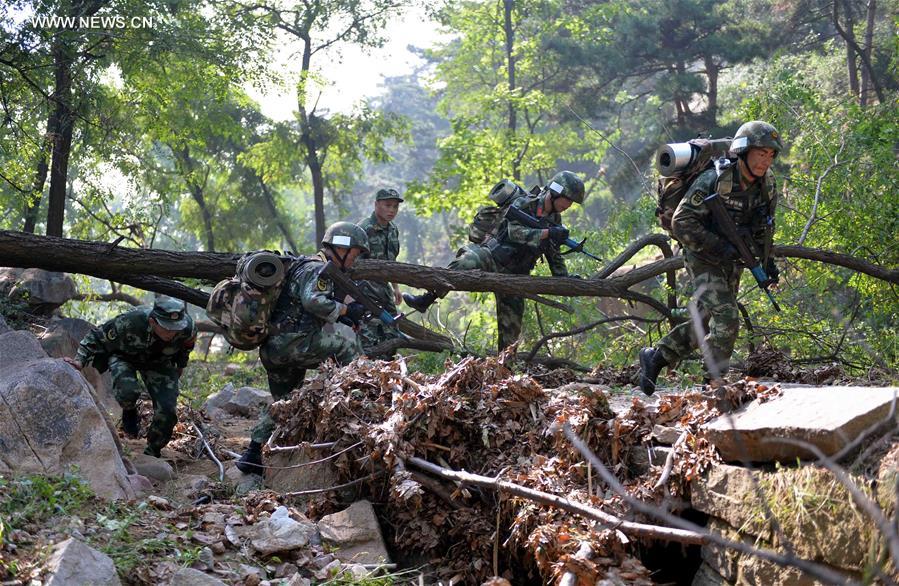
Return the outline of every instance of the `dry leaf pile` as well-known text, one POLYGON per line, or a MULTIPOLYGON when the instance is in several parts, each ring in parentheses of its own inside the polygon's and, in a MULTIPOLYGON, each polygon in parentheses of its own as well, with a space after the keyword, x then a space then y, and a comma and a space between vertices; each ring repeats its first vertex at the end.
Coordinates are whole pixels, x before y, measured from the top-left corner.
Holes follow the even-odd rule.
POLYGON ((637 399, 628 416, 615 418, 604 392, 595 385, 571 383, 548 392, 532 376, 513 373, 507 365, 508 354, 493 358, 464 358, 437 377, 407 372, 404 363, 358 360, 346 368, 329 367, 286 401, 273 404, 272 413, 279 425, 274 444, 280 446, 337 441, 334 451, 357 445, 334 460, 340 482, 348 482, 381 471, 387 480, 367 483, 370 499, 388 504, 381 512, 398 551, 420 553, 431 559, 446 577, 458 576, 467 584, 494 575, 495 551, 500 569, 513 566, 545 579, 558 575, 573 564, 603 577, 614 568, 639 583, 649 573, 629 555, 619 536, 591 522, 550 507, 486 490, 447 482, 417 470, 407 462, 414 456, 447 468, 494 477, 589 504, 618 515, 628 512, 617 497, 589 494, 594 481, 582 458, 565 439, 561 427, 566 421, 621 478, 630 479, 625 455, 643 444, 655 423, 696 417, 685 400, 672 399, 659 410, 649 410, 637 399), (594 560, 571 561, 580 544, 586 541, 594 548, 594 560))

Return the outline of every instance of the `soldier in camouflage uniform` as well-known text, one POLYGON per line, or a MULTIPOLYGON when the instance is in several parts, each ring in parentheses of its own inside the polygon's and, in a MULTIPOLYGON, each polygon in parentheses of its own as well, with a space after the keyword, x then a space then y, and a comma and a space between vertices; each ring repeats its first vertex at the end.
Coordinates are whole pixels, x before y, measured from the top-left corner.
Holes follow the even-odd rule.
MULTIPOLYGON (((395 261, 400 251, 399 231, 393 221, 398 212, 400 203, 404 201, 396 189, 379 189, 376 194, 373 214, 358 224, 367 233, 370 251, 360 257, 383 260, 395 261)), ((397 305, 402 302, 402 295, 398 284, 367 281, 360 281, 358 284, 364 293, 392 315, 397 315, 397 305)), ((366 354, 371 356, 371 349, 383 342, 403 336, 395 326, 382 323, 379 319, 375 318, 363 325, 360 334, 362 346, 366 354)))
POLYGON ((187 364, 196 339, 196 327, 183 301, 164 296, 157 296, 153 307, 138 308, 117 316, 87 334, 81 342, 75 359, 67 358, 67 362, 79 370, 92 364, 100 373, 110 369, 116 399, 122 408, 122 429, 129 437, 137 437, 139 430, 139 416, 136 405, 142 391, 138 373, 143 380, 154 405, 154 416, 147 432, 147 446, 144 453, 159 457, 162 449, 169 441, 177 421, 177 404, 179 376, 187 364))
MULTIPOLYGON (((717 379, 726 375, 739 329, 739 311, 737 305, 737 295, 743 264, 736 249, 715 224, 705 198, 716 192, 755 256, 760 259, 769 276, 776 284, 779 272, 770 254, 774 229, 774 215, 777 201, 774 178, 769 166, 783 147, 777 130, 767 122, 753 121, 740 126, 731 146, 731 153, 737 158, 702 173, 689 188, 674 213, 672 221, 673 233, 683 245, 686 266, 694 288, 693 299, 702 317, 706 333, 704 340, 712 364, 704 363, 707 380, 717 379)), ((688 321, 677 326, 653 348, 644 348, 639 354, 641 390, 649 396, 654 392, 658 375, 663 367, 672 366, 695 350, 698 345, 692 322, 688 321)))
MULTIPOLYGON (((569 230, 561 225, 561 214, 574 203, 583 204, 585 197, 585 187, 583 181, 570 171, 562 171, 555 175, 548 186, 542 189, 537 195, 531 194, 520 195, 509 204, 547 223, 547 229, 531 228, 510 219, 503 218, 494 237, 482 245, 468 244, 458 251, 457 256, 446 268, 456 270, 469 270, 478 269, 490 272, 525 275, 530 274, 539 259, 545 257, 553 276, 569 276, 559 247, 569 236, 569 230)), ((524 298, 518 296, 495 293, 498 331, 498 347, 500 351, 517 341, 521 331, 524 308, 524 298)), ((423 312, 438 298, 445 295, 447 291, 433 291, 417 296, 406 294, 402 296, 410 307, 423 312)))
MULTIPOLYGON (((320 251, 316 255, 295 260, 289 269, 286 282, 271 317, 272 333, 260 348, 260 357, 268 376, 269 389, 275 402, 284 398, 302 385, 307 369, 315 368, 331 357, 340 365, 346 365, 363 352, 356 333, 367 310, 356 300, 347 304, 337 297, 334 284, 328 277, 320 274, 324 265, 330 260, 343 270, 349 269, 359 255, 369 251, 367 235, 360 227, 348 222, 337 222, 326 230, 320 251)), ((261 447, 269 439, 275 424, 266 410, 251 433, 251 443, 236 465, 243 473, 262 473, 261 447)))

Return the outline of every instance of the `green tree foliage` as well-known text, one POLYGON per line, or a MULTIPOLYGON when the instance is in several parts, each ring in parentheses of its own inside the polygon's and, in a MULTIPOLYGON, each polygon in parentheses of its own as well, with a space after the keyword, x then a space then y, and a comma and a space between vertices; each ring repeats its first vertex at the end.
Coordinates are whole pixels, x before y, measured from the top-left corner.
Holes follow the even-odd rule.
POLYGON ((440 99, 438 110, 450 120, 451 133, 439 142, 440 154, 429 181, 413 186, 412 194, 417 210, 427 213, 455 208, 466 221, 473 216, 477 203, 484 203, 491 187, 503 177, 543 183, 563 164, 587 163, 601 159, 605 147, 584 132, 577 122, 565 122, 568 93, 556 81, 567 74, 555 55, 543 49, 547 39, 567 32, 565 19, 561 18, 562 4, 554 1, 465 2, 446 6, 439 14, 440 22, 458 36, 453 40, 427 54, 436 64, 435 83, 440 99))

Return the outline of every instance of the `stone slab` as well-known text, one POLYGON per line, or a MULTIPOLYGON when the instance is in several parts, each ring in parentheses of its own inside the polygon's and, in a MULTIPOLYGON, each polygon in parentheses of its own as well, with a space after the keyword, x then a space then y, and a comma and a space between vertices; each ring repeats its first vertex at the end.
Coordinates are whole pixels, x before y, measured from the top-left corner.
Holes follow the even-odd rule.
POLYGON ((818 387, 785 388, 782 396, 764 403, 754 401, 727 417, 719 417, 705 426, 704 430, 710 442, 716 446, 725 461, 775 462, 792 463, 797 459, 813 459, 813 453, 804 447, 776 441, 780 437, 811 443, 827 455, 833 455, 855 439, 864 430, 887 417, 892 402, 899 392, 899 387, 860 387, 832 386, 818 387))
POLYGON ((322 539, 338 548, 334 553, 337 558, 346 563, 371 564, 389 563, 390 560, 373 507, 369 501, 363 500, 354 503, 345 510, 323 517, 318 524, 322 539))

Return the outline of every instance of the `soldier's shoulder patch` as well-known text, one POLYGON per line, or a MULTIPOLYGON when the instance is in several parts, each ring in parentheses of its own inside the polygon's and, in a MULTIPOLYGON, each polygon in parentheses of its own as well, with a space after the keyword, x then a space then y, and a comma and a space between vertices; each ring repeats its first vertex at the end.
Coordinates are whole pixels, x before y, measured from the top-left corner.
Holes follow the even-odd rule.
POLYGON ((316 289, 319 291, 327 291, 330 287, 330 282, 323 278, 318 278, 316 285, 316 289))
POLYGON ((115 324, 111 324, 105 328, 104 327, 105 332, 105 336, 108 340, 113 341, 118 338, 118 332, 115 324))
POLYGON ((696 190, 692 196, 690 202, 695 206, 700 206, 703 202, 706 195, 701 192, 696 190))

